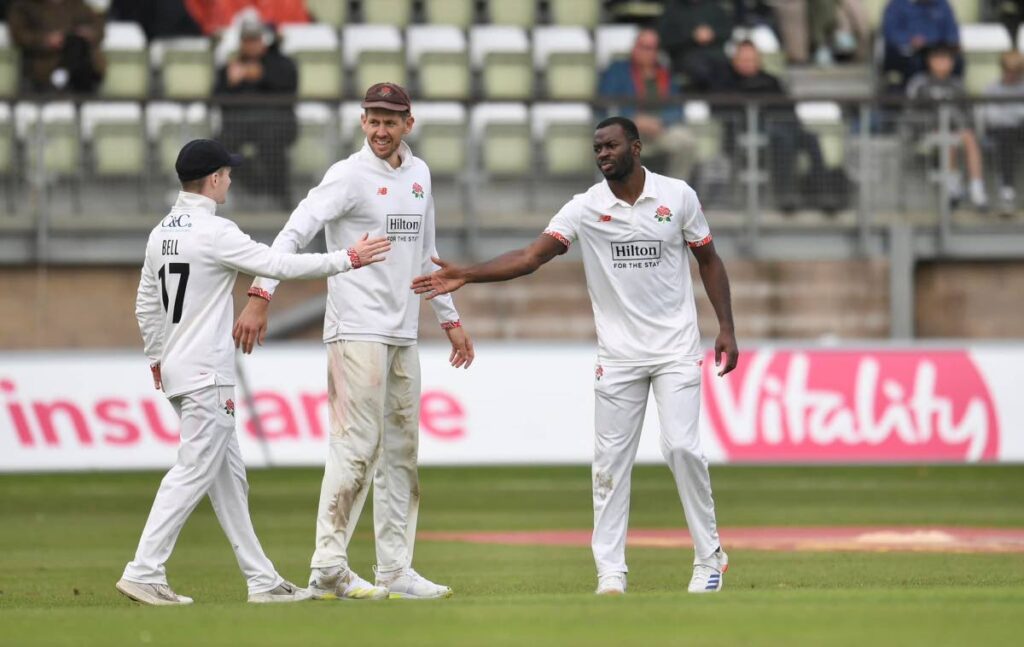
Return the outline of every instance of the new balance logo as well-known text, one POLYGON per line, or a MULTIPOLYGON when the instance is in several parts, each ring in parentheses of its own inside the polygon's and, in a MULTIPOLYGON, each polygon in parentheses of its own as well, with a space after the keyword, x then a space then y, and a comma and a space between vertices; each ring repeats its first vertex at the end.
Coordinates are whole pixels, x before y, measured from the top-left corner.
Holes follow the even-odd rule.
POLYGON ((662 241, 639 240, 635 241, 611 242, 612 261, 618 261, 656 260, 660 259, 662 251, 662 241))
POLYGON ((418 214, 388 214, 387 219, 386 234, 418 234, 420 231, 422 216, 418 214))

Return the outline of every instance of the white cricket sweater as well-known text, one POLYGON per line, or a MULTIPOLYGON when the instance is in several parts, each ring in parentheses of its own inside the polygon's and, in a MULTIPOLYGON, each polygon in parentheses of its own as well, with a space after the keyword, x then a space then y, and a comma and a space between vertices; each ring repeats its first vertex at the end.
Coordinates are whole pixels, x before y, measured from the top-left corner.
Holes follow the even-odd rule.
POLYGON ((136 313, 147 357, 154 363, 160 362, 164 393, 172 397, 210 385, 235 385, 234 348, 232 337, 233 307, 232 290, 238 271, 253 275, 273 276, 280 279, 318 278, 349 270, 353 266, 344 251, 325 254, 284 254, 254 241, 229 220, 214 215, 216 204, 211 198, 181 191, 175 205, 150 234, 138 289, 136 313))
MULTIPOLYGON (((372 237, 387 236, 393 245, 384 262, 360 269, 358 282, 349 276, 337 275, 328 278, 328 295, 323 338, 325 342, 341 340, 370 341, 405 346, 415 343, 418 333, 419 298, 411 291, 411 282, 416 276, 437 270, 430 257, 436 256, 434 220, 435 216, 430 173, 426 164, 403 142, 399 150, 402 163, 396 169, 376 156, 365 142, 362 150, 331 166, 318 186, 313 188, 294 210, 285 226, 273 242, 272 248, 282 252, 294 252, 304 248, 320 230, 324 229, 328 250, 345 250, 367 233, 372 237)), ((459 316, 449 294, 429 301, 440 323, 459 321, 459 316)), ((278 281, 259 277, 252 285, 273 293, 278 281)))

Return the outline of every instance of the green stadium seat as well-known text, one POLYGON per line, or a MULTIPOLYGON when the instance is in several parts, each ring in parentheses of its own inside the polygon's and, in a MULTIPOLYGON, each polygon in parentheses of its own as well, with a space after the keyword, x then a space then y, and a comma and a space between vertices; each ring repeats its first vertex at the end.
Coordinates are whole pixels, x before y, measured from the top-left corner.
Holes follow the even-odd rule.
POLYGON ((950 0, 950 4, 954 11, 956 18, 958 24, 962 26, 978 22, 981 17, 981 5, 983 3, 979 0, 950 0))
POLYGON ((280 29, 282 53, 293 58, 298 68, 299 82, 297 95, 301 99, 336 99, 341 97, 343 92, 341 60, 337 33, 332 26, 321 24, 285 24, 280 29))
POLYGON ((345 65, 353 73, 355 81, 352 90, 355 95, 362 96, 369 87, 378 82, 393 82, 404 86, 406 82, 406 62, 403 52, 402 36, 397 27, 390 25, 349 25, 343 29, 342 43, 345 65))
POLYGON ((967 93, 974 95, 983 94, 987 88, 1001 77, 1000 58, 1001 54, 1012 49, 1012 43, 1009 35, 1004 26, 1000 24, 971 24, 961 26, 960 33, 962 50, 964 58, 964 80, 967 93))
POLYGON ((5 103, 0 103, 0 176, 8 176, 14 171, 14 127, 11 109, 9 105, 5 103))
POLYGON ((470 29, 470 54, 473 67, 481 71, 483 96, 488 99, 531 99, 534 95, 534 85, 535 73, 530 59, 529 44, 525 31, 520 27, 501 25, 479 25, 470 29))
POLYGON ((700 162, 718 157, 721 152, 721 145, 723 134, 721 123, 711 118, 710 106, 705 101, 689 101, 684 104, 684 112, 686 128, 690 129, 697 141, 697 157, 700 162))
POLYGON ((464 29, 469 27, 474 21, 474 0, 427 0, 424 4, 426 22, 441 25, 453 25, 464 29))
POLYGON ((0 97, 15 97, 18 91, 20 73, 18 52, 12 45, 6 24, 0 22, 0 97))
POLYGON ((57 101, 45 104, 41 107, 33 104, 19 104, 15 109, 20 140, 30 140, 38 133, 42 142, 41 152, 34 145, 29 147, 35 164, 44 172, 47 181, 60 178, 79 177, 81 170, 81 141, 79 131, 77 111, 72 102, 57 101), (37 154, 41 153, 41 160, 37 154))
POLYGON ((877 31, 881 28, 882 19, 885 9, 890 0, 864 0, 865 8, 872 29, 877 31))
POLYGON ((419 96, 428 99, 467 99, 470 95, 470 80, 468 51, 464 32, 455 26, 445 25, 423 25, 409 27, 406 34, 407 48, 407 60, 409 68, 418 68, 419 96))
POLYGON ((343 26, 348 20, 348 0, 306 0, 306 4, 307 8, 317 22, 331 25, 337 29, 343 26))
POLYGON ((826 165, 833 168, 842 166, 845 156, 846 127, 843 121, 841 107, 835 102, 800 102, 795 106, 797 116, 804 128, 818 136, 822 152, 826 165))
POLYGON ((361 128, 361 117, 363 112, 359 101, 342 103, 339 109, 339 125, 341 140, 342 159, 352 153, 361 150, 365 143, 366 138, 361 128))
POLYGON ((620 60, 625 60, 629 58, 639 30, 638 25, 601 25, 595 29, 595 57, 597 69, 599 73, 604 70, 613 62, 620 60))
POLYGON ((601 15, 601 0, 549 0, 549 8, 552 25, 564 25, 581 26, 592 30, 598 25, 601 15))
POLYGON ((533 59, 536 69, 545 73, 545 96, 552 99, 577 100, 589 100, 595 97, 596 90, 595 58, 590 34, 582 27, 543 26, 535 28, 533 32, 533 59))
POLYGON ((210 40, 202 37, 189 38, 156 39, 150 46, 150 59, 153 69, 159 71, 162 83, 163 97, 170 99, 186 99, 207 97, 211 94, 214 82, 214 66, 210 40))
POLYGON ((525 28, 532 28, 536 23, 536 2, 532 0, 487 0, 487 11, 490 23, 497 25, 507 25, 525 28))
POLYGON ((297 138, 290 151, 291 174, 297 176, 320 179, 334 162, 334 152, 337 148, 337 130, 332 121, 332 112, 328 106, 323 104, 306 102, 296 105, 296 114, 298 129, 297 138))
POLYGON ((147 149, 142 116, 142 108, 136 103, 103 103, 95 102, 84 104, 81 110, 81 129, 83 141, 91 143, 93 168, 96 175, 102 177, 120 176, 127 177, 138 177, 141 169, 147 168, 147 149))
POLYGON ((428 163, 432 176, 453 177, 462 173, 467 167, 466 148, 466 109, 462 104, 442 102, 421 102, 414 106, 415 127, 412 132, 414 153, 428 163))
POLYGON ((388 25, 396 27, 404 27, 411 23, 413 0, 368 0, 361 3, 364 23, 372 25, 388 25))
POLYGON ((768 26, 758 26, 749 31, 749 38, 755 45, 760 53, 765 71, 777 76, 785 73, 786 64, 784 54, 779 41, 775 34, 768 26))
POLYGON ((148 96, 150 73, 145 35, 138 24, 131 22, 111 22, 106 25, 102 47, 107 59, 107 68, 99 94, 108 98, 143 98, 148 96))
POLYGON ((595 172, 593 149, 594 118, 592 108, 586 103, 570 103, 548 104, 541 103, 532 105, 531 112, 532 135, 535 141, 540 143, 544 159, 544 168, 549 175, 557 177, 574 176, 593 176, 595 172))
POLYGON ((183 145, 192 139, 210 137, 210 128, 207 105, 199 102, 188 104, 161 102, 152 102, 146 106, 146 122, 147 136, 155 150, 156 171, 161 175, 173 178, 176 177, 174 166, 178 154, 183 145))
POLYGON ((479 147, 481 168, 491 177, 501 178, 529 176, 533 170, 533 148, 526 105, 519 103, 480 103, 473 108, 470 121, 474 140, 479 147))

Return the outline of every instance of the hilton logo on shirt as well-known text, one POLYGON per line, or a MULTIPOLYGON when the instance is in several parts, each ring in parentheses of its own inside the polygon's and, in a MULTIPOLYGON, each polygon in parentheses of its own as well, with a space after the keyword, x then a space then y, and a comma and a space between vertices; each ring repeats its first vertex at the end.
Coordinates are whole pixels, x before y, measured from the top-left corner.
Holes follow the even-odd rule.
POLYGON ((392 242, 413 241, 417 239, 420 233, 422 218, 421 214, 388 214, 386 217, 386 233, 392 242))
POLYGON ((635 240, 633 241, 611 242, 611 253, 614 269, 630 269, 656 267, 660 264, 662 249, 662 241, 656 240, 635 240))

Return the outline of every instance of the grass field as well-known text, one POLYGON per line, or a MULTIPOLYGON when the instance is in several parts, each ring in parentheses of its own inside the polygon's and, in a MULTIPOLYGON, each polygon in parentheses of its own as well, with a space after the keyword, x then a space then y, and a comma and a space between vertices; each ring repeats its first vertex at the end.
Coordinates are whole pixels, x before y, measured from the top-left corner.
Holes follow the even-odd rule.
MULTIPOLYGON (((173 587, 197 600, 188 608, 143 608, 119 596, 112 587, 133 550, 161 475, 155 473, 0 476, 0 645, 529 645, 943 645, 1016 644, 1024 630, 1024 554, 975 554, 730 551, 731 565, 722 594, 699 597, 686 594, 691 552, 658 548, 630 548, 630 593, 614 599, 594 597, 593 563, 587 547, 501 546, 420 541, 415 564, 424 575, 453 586, 457 595, 445 601, 317 602, 272 607, 245 605, 245 585, 208 503, 203 503, 187 525, 168 569, 173 587)), ((995 467, 797 468, 717 467, 712 470, 720 523, 726 538, 729 526, 922 525, 1024 527, 1024 466, 995 467)), ((591 525, 589 469, 583 468, 423 469, 421 530, 586 529, 591 525)), ((252 512, 262 543, 282 574, 301 584, 306 579, 321 470, 272 470, 250 472, 252 512)), ((680 527, 683 518, 666 468, 642 466, 634 475, 631 528, 680 527)), ((373 560, 371 517, 367 509, 351 551, 353 567, 370 577, 373 560)))

